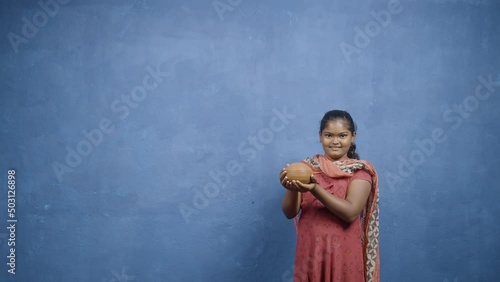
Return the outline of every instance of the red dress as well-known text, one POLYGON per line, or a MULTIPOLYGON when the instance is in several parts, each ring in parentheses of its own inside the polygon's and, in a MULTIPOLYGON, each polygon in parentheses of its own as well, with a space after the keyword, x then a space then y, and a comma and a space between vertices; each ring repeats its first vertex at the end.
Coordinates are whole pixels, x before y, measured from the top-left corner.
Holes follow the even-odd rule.
MULTIPOLYGON (((352 223, 347 223, 332 213, 318 200, 310 193, 303 193, 302 198, 300 219, 297 224, 298 232, 295 261, 294 282, 365 282, 365 269, 362 237, 364 231, 359 217, 352 223)), ((351 177, 337 178, 332 178, 320 172, 315 175, 319 185, 339 198, 345 199, 350 182, 355 179, 365 180, 372 183, 372 176, 364 169, 353 172, 351 177)))

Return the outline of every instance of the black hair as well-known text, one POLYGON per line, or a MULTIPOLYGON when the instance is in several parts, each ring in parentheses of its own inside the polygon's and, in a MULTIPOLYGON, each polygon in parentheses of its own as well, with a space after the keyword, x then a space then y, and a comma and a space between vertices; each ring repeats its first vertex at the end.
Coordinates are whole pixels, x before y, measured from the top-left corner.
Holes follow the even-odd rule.
MULTIPOLYGON (((351 116, 348 112, 340 110, 333 110, 326 112, 322 119, 320 123, 320 134, 322 133, 326 126, 328 122, 338 120, 342 120, 347 122, 347 126, 349 131, 353 134, 356 132, 356 125, 353 120, 351 116)), ((358 159, 359 161, 359 156, 356 151, 356 146, 354 142, 353 142, 350 147, 348 151, 347 156, 352 159, 358 159)))

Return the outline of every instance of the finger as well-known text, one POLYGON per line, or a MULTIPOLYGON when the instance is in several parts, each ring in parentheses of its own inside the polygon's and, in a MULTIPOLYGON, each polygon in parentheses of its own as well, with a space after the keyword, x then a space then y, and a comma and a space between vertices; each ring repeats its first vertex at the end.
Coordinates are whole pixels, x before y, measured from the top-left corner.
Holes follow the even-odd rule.
POLYGON ((285 182, 285 184, 283 185, 286 189, 291 191, 295 191, 295 190, 291 184, 289 182, 285 182))
POLYGON ((285 176, 282 182, 284 186, 286 186, 288 188, 293 188, 293 183, 285 176))
POLYGON ((311 175, 311 182, 313 183, 317 183, 317 180, 315 176, 313 175, 311 175))
POLYGON ((282 185, 286 187, 287 185, 287 179, 286 178, 282 178, 284 179, 280 179, 282 180, 280 181, 282 185))
POLYGON ((294 186, 296 189, 300 189, 302 188, 300 184, 301 184, 301 182, 296 180, 293 180, 292 182, 294 186))

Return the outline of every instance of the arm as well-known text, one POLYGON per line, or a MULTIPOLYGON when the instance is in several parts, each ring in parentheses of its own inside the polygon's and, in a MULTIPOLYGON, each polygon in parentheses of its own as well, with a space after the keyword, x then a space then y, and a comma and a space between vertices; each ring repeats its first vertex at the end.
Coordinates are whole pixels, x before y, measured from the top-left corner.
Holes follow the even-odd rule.
POLYGON ((348 223, 352 223, 358 217, 365 206, 371 191, 371 185, 368 181, 362 180, 353 180, 348 187, 347 195, 345 200, 337 197, 330 193, 316 183, 310 191, 320 202, 322 202, 327 209, 348 223))
POLYGON ((298 213, 299 212, 302 198, 302 196, 301 192, 286 190, 286 192, 281 205, 282 210, 285 215, 288 219, 291 219, 295 217, 298 213))
POLYGON ((309 191, 331 212, 346 222, 351 223, 358 217, 365 206, 371 191, 371 183, 365 180, 357 179, 351 181, 347 191, 346 199, 342 199, 332 194, 316 183, 318 182, 313 174, 310 184, 304 184, 294 180, 291 182, 291 186, 295 189, 301 191, 309 191))
POLYGON ((284 167, 280 173, 280 181, 283 187, 287 189, 283 198, 281 206, 283 212, 288 219, 294 218, 299 212, 302 199, 302 195, 300 191, 293 186, 287 179, 287 173, 284 167))

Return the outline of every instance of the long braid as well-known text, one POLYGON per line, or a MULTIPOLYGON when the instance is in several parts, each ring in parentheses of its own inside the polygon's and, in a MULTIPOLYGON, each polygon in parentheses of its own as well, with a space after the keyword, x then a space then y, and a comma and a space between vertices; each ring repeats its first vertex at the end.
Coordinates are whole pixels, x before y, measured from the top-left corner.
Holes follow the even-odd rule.
POLYGON ((358 159, 360 159, 358 153, 356 151, 356 144, 353 142, 351 145, 347 154, 349 158, 354 159, 360 160, 358 159))

